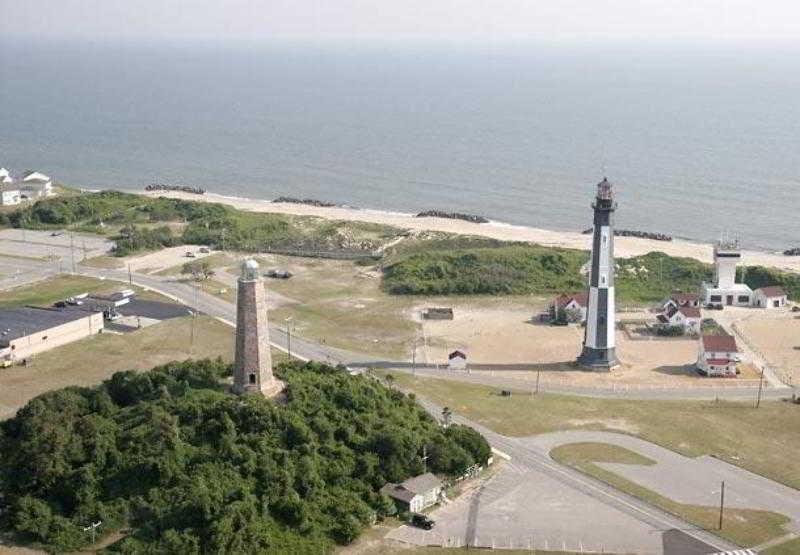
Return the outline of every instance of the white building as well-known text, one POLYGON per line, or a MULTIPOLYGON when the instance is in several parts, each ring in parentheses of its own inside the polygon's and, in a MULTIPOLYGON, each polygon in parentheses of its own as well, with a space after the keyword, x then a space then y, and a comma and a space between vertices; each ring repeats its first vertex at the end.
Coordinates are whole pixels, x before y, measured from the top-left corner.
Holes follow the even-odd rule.
POLYGON ((21 360, 41 352, 102 332, 104 325, 103 313, 99 311, 89 311, 78 309, 66 309, 23 307, 0 311, 0 358, 11 360, 21 360))
POLYGON ((465 353, 459 350, 455 350, 448 355, 448 368, 456 370, 462 370, 466 369, 467 363, 467 357, 465 353))
POLYGON ((737 241, 719 241, 714 248, 714 263, 715 271, 713 283, 702 283, 702 290, 703 302, 707 305, 740 306, 751 306, 753 302, 753 291, 745 284, 736 282, 736 268, 741 259, 741 252, 737 241))
POLYGON ((667 303, 667 309, 658 316, 658 321, 664 325, 679 326, 684 329, 684 333, 693 334, 699 334, 701 327, 701 322, 702 318, 700 308, 691 306, 683 306, 677 307, 670 303, 667 303))
POLYGON ((557 319, 560 311, 564 311, 567 316, 567 320, 582 323, 586 321, 588 301, 588 292, 583 292, 569 295, 561 295, 553 300, 550 306, 550 315, 552 319, 557 319))
POLYGON ((737 375, 737 364, 741 360, 738 348, 734 337, 729 335, 703 335, 699 343, 699 353, 697 365, 698 370, 701 374, 709 376, 734 377, 737 375))
POLYGON ((30 199, 37 199, 53 195, 52 186, 52 181, 50 177, 38 171, 27 171, 22 177, 18 184, 22 195, 30 199))
POLYGON ((5 206, 11 206, 18 205, 21 201, 21 194, 18 188, 17 188, 12 185, 0 185, 0 205, 5 206))
POLYGON ((400 484, 387 483, 380 491, 391 498, 399 505, 401 510, 413 512, 419 512, 439 502, 443 492, 443 485, 441 480, 431 473, 427 473, 406 480, 400 484))
POLYGON ((8 185, 13 184, 14 181, 9 171, 5 168, 0 168, 0 184, 8 185))
POLYGON ((755 290, 754 295, 754 306, 765 308, 780 308, 785 306, 787 302, 787 292, 780 286, 767 286, 755 290))

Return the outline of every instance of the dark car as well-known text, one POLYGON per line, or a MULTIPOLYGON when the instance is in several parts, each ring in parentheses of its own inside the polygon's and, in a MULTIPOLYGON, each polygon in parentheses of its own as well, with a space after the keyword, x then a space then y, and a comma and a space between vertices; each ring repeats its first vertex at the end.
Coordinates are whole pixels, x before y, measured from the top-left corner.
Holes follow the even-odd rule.
POLYGON ((411 522, 414 526, 427 530, 431 530, 435 525, 435 521, 422 514, 416 513, 412 515, 411 522))

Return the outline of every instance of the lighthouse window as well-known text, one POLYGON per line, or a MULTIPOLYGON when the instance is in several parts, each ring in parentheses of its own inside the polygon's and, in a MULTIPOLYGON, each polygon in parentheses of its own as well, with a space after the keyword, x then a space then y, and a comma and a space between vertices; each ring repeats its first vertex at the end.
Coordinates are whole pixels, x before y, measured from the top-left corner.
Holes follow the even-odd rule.
POLYGON ((606 282, 606 280, 605 276, 601 276, 600 281, 601 279, 601 284, 605 284, 606 282))
POLYGON ((607 236, 603 235, 602 238, 602 242, 604 245, 607 241, 607 236))
POLYGON ((254 373, 250 373, 249 376, 249 383, 252 385, 256 384, 256 374, 254 373))

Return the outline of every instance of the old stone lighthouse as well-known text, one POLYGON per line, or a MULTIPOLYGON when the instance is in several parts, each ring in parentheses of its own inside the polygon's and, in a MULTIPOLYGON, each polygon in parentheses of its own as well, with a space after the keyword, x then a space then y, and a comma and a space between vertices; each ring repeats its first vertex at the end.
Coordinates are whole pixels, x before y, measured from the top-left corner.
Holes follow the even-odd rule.
POLYGON ((608 370, 617 364, 615 352, 615 317, 613 229, 612 215, 616 207, 610 182, 605 178, 597 186, 597 192, 592 206, 594 211, 593 230, 593 240, 591 252, 591 268, 584 342, 582 351, 578 359, 579 364, 598 370, 608 370))
POLYGON ((233 391, 238 394, 247 393, 260 393, 269 397, 275 395, 283 389, 283 383, 273 377, 270 349, 267 310, 266 293, 256 260, 248 259, 242 263, 241 274, 238 280, 236 342, 233 391))

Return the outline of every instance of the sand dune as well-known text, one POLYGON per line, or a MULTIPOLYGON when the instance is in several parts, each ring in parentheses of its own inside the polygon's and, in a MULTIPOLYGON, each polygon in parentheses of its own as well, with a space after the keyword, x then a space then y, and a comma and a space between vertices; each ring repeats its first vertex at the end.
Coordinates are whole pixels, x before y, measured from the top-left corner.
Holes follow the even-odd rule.
MULTIPOLYGON (((590 249, 590 236, 577 232, 557 231, 498 223, 479 224, 444 218, 416 218, 412 215, 374 210, 337 207, 324 207, 287 203, 274 203, 268 200, 231 197, 213 194, 195 195, 187 192, 141 192, 149 196, 163 196, 188 200, 225 203, 242 210, 261 212, 313 216, 336 220, 351 220, 384 224, 411 230, 447 232, 457 234, 483 236, 500 240, 527 241, 542 245, 584 249, 590 249)), ((615 242, 615 252, 618 257, 636 256, 653 251, 661 251, 673 256, 689 257, 711 263, 713 254, 712 245, 679 240, 668 242, 630 237, 616 237, 615 242)), ((800 257, 790 257, 779 254, 756 251, 743 251, 743 262, 749 265, 771 266, 800 273, 800 257)), ((587 208, 587 227, 591 221, 591 214, 587 208)))

